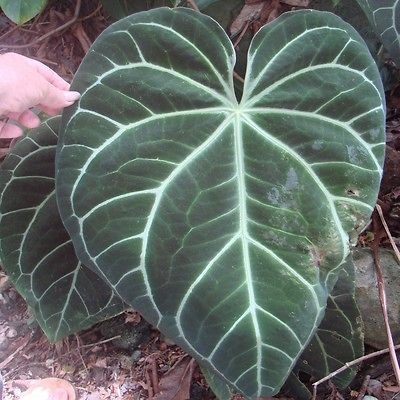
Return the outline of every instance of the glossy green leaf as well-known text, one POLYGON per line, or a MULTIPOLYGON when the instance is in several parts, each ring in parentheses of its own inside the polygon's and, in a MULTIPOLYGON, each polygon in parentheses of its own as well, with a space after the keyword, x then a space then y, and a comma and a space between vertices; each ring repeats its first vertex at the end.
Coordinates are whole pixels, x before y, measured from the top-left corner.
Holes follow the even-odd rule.
POLYGON ((375 28, 376 32, 380 35, 382 42, 397 64, 400 65, 400 0, 357 0, 358 3, 364 11, 372 24, 375 28))
POLYGON ((321 321, 328 295, 349 252, 349 235, 354 237, 367 221, 375 203, 381 175, 384 149, 384 98, 378 71, 364 43, 354 29, 332 14, 306 11, 285 14, 258 32, 250 47, 243 97, 239 104, 235 97, 232 74, 235 59, 233 46, 221 27, 210 18, 188 9, 158 9, 136 14, 114 24, 99 37, 84 60, 71 86, 82 93, 81 101, 64 113, 58 150, 57 193, 60 212, 82 262, 103 276, 121 297, 157 327, 248 398, 271 395, 279 390, 321 321))
MULTIPOLYGON (((362 356, 364 352, 363 343, 363 328, 361 316, 355 300, 355 285, 354 266, 350 258, 341 272, 338 280, 332 292, 329 296, 325 315, 315 335, 299 359, 285 387, 298 400, 307 400, 311 397, 311 393, 297 378, 300 371, 307 373, 316 381, 339 369, 347 363, 362 356)), ((340 388, 348 387, 355 375, 357 368, 353 367, 334 377, 333 382, 340 388)))
POLYGON ((227 384, 226 381, 221 379, 218 375, 207 368, 207 367, 200 364, 200 368, 203 375, 207 383, 214 394, 219 400, 230 400, 235 393, 232 387, 227 384))
MULTIPOLYGON (((333 290, 329 296, 326 311, 323 319, 311 341, 302 354, 284 386, 284 391, 297 400, 310 400, 312 394, 304 383, 302 383, 298 375, 302 372, 306 373, 314 382, 330 374, 349 362, 363 355, 363 326, 361 316, 355 300, 355 287, 354 266, 350 258, 341 272, 333 290)), ((202 368, 202 372, 218 399, 223 400, 229 400, 235 392, 227 384, 205 368, 202 368)), ((348 369, 333 378, 334 383, 341 388, 348 387, 358 370, 354 367, 348 369)))
POLYGON ((28 21, 34 17, 42 11, 47 4, 48 0, 0 0, 0 8, 3 10, 4 14, 14 22, 18 24, 22 24, 28 21))
POLYGON ((0 257, 4 268, 17 289, 33 309, 39 324, 50 339, 56 341, 67 335, 89 327, 95 323, 122 312, 124 308, 123 303, 97 275, 80 263, 76 257, 71 240, 60 219, 55 198, 54 163, 57 139, 57 133, 60 121, 58 116, 46 122, 40 127, 32 131, 15 146, 2 164, 0 172, 0 257))

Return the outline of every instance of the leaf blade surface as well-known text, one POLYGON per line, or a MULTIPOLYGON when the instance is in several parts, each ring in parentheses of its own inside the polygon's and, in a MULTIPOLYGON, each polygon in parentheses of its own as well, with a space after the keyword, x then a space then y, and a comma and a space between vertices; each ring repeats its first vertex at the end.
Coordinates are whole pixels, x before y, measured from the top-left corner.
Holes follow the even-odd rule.
POLYGON ((378 34, 380 35, 382 42, 390 54, 399 66, 400 60, 400 21, 399 17, 400 9, 400 4, 398 0, 385 0, 381 1, 371 0, 356 0, 365 13, 378 34))
POLYGON ((1 205, 0 230, 0 250, 3 266, 18 290, 32 308, 39 324, 51 341, 56 341, 68 335, 89 327, 95 323, 122 312, 125 307, 121 301, 97 275, 80 263, 75 254, 72 242, 61 221, 56 202, 55 193, 54 164, 57 140, 57 132, 61 118, 57 117, 49 120, 20 140, 11 151, 3 163, 0 172, 1 205))
POLYGON ((383 95, 378 73, 366 48, 356 32, 332 14, 313 12, 290 13, 260 31, 251 45, 244 95, 240 104, 236 101, 232 81, 235 52, 222 29, 211 19, 183 9, 160 9, 132 16, 113 25, 99 39, 82 65, 72 86, 83 93, 80 102, 65 114, 58 158, 57 194, 63 219, 70 232, 81 260, 99 273, 129 303, 142 312, 145 317, 249 398, 271 395, 280 388, 320 322, 329 292, 348 253, 348 233, 357 231, 370 214, 379 184, 383 157, 383 95), (300 71, 306 68, 313 77, 318 70, 338 72, 321 90, 318 85, 327 79, 326 74, 315 83, 300 71), (323 35, 305 34, 309 31, 336 31, 333 50, 323 35), (300 96, 294 89, 303 85, 316 96, 300 96), (338 169, 333 183, 325 171, 333 169, 324 156, 338 169), (372 95, 371 102, 361 102, 360 93, 372 95), (285 52, 290 42, 295 44, 295 52, 285 52), (348 85, 365 71, 364 80, 348 85), (343 174, 342 164, 356 171, 343 174), (346 106, 352 102, 356 103, 353 111, 346 106), (274 44, 267 52, 266 43, 274 44))

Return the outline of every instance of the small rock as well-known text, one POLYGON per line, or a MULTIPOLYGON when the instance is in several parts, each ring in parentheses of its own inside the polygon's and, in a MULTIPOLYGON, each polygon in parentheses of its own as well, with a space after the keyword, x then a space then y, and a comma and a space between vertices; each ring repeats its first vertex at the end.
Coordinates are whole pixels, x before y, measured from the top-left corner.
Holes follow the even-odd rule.
POLYGON ((132 353, 131 358, 132 363, 134 363, 138 361, 140 359, 141 355, 141 351, 140 350, 136 350, 132 353))
POLYGON ((17 336, 18 335, 17 330, 13 328, 9 328, 6 334, 6 337, 9 338, 13 338, 17 336))
POLYGON ((378 400, 376 397, 368 395, 365 395, 363 398, 363 400, 378 400))
MULTIPOLYGON (((379 298, 376 279, 374 262, 371 250, 364 248, 358 248, 353 251, 353 258, 355 270, 356 301, 360 311, 364 324, 364 342, 375 348, 380 349, 388 347, 386 333, 379 298)), ((393 339, 395 343, 400 343, 400 296, 398 295, 400 284, 399 266, 392 251, 384 249, 380 249, 380 255, 387 299, 387 306, 389 321, 392 332, 393 339)))
POLYGON ((16 291, 12 289, 12 291, 11 289, 8 293, 9 298, 14 301, 18 298, 18 295, 16 291))
POLYGON ((375 397, 380 398, 382 397, 383 385, 381 381, 374 379, 370 379, 369 383, 368 381, 367 392, 368 394, 375 397))
POLYGON ((5 335, 0 335, 0 350, 3 350, 7 348, 9 344, 9 342, 8 337, 7 339, 5 335))

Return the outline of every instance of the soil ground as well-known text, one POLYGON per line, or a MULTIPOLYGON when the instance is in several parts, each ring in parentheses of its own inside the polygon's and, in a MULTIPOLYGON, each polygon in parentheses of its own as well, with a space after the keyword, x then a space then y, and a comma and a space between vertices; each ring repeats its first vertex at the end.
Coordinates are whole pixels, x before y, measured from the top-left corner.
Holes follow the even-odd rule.
MULTIPOLYGON (((99 325, 55 344, 49 343, 36 324, 25 303, 12 286, 4 273, 0 271, 0 367, 5 383, 4 400, 19 399, 25 380, 52 377, 66 379, 73 384, 80 400, 153 399, 152 388, 158 379, 163 376, 186 355, 176 346, 167 340, 156 330, 149 328, 145 336, 133 348, 112 340, 112 336, 120 336, 124 333, 117 331, 115 335, 106 335, 99 325)), ((0 12, 0 52, 14 51, 44 62, 67 80, 71 80, 84 55, 93 41, 111 21, 97 0, 87 0, 82 2, 77 20, 61 32, 55 30, 72 19, 75 11, 76 0, 51 1, 49 6, 34 20, 22 26, 16 26, 0 12)), ((380 197, 390 229, 395 237, 400 237, 399 198, 400 194, 400 92, 396 87, 388 95, 387 145, 388 149, 380 197)), ((381 392, 374 392, 369 384, 368 391, 380 399, 395 399, 398 393, 389 388, 396 387, 388 355, 365 363, 350 389, 340 393, 332 385, 321 388, 318 399, 356 398, 364 393, 366 377, 370 377, 381 392)), ((198 368, 194 368, 189 399, 198 400, 215 399, 198 368)), ((131 311, 118 318, 132 327, 143 323, 137 313, 131 311)), ((0 144, 2 148, 8 147, 10 141, 2 140, 0 144)), ((387 244, 384 238, 382 245, 387 244)))

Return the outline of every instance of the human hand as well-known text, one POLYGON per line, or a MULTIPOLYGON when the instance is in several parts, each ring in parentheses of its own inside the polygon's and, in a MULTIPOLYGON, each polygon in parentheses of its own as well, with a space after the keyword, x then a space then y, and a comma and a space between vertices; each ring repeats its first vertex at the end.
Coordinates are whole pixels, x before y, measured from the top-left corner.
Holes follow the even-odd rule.
POLYGON ((0 56, 0 117, 5 118, 0 121, 0 138, 12 138, 20 136, 23 130, 11 122, 15 121, 27 128, 34 128, 40 125, 40 118, 29 108, 36 107, 50 115, 58 115, 63 108, 73 104, 80 96, 78 92, 69 91, 69 84, 48 67, 38 61, 23 56, 15 53, 7 53, 0 56))

